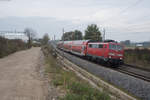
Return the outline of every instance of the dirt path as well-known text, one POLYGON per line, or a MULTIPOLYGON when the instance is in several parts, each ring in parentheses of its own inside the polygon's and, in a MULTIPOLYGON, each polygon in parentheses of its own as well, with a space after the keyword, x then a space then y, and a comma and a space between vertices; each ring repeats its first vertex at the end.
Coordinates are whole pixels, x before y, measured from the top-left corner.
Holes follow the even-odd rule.
POLYGON ((43 81, 44 80, 41 80, 36 70, 40 61, 40 58, 39 60, 41 53, 40 48, 31 48, 33 49, 18 52, 11 55, 2 59, 0 59, 0 100, 46 100, 46 96, 47 90, 43 81))

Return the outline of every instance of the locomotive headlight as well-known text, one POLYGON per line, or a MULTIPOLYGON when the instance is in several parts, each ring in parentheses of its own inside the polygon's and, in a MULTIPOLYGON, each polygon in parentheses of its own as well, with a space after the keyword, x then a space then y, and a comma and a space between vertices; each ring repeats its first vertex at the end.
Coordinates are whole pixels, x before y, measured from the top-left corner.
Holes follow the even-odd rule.
POLYGON ((111 56, 108 57, 111 58, 111 56))
POLYGON ((109 53, 110 56, 114 56, 116 54, 112 53, 109 53))

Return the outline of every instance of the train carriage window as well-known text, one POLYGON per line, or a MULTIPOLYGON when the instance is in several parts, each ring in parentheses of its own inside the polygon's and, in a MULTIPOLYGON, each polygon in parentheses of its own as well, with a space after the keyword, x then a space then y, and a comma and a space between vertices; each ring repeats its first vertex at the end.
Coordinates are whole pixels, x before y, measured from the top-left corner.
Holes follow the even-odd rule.
POLYGON ((103 44, 99 44, 99 47, 97 48, 103 48, 103 44))
POLYGON ((85 46, 82 46, 82 50, 85 50, 85 46))
POLYGON ((89 44, 88 47, 91 48, 92 48, 92 44, 89 44))

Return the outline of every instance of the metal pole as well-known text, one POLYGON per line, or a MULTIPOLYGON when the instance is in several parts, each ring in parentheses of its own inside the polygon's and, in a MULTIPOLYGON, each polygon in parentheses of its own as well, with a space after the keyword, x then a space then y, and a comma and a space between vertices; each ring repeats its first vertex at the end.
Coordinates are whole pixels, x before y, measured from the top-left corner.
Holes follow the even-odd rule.
POLYGON ((105 28, 103 28, 103 41, 105 41, 105 28))
MULTIPOLYGON (((63 38, 62 36, 63 44, 64 46, 64 27, 62 31, 63 33, 63 38)), ((64 50, 63 52, 63 61, 64 59, 64 50)), ((63 45, 62 48, 64 48, 63 45)))
POLYGON ((55 34, 54 36, 54 42, 55 40, 55 34))

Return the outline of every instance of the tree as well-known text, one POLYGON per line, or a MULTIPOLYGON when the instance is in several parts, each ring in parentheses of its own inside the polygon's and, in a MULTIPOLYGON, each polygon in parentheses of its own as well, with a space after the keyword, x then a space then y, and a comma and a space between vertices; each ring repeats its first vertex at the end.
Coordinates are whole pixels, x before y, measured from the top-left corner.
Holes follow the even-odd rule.
POLYGON ((99 29, 96 24, 90 24, 92 25, 88 25, 87 29, 85 30, 85 34, 84 38, 87 39, 95 40, 98 41, 102 41, 101 32, 100 33, 99 29))
POLYGON ((28 38, 28 47, 30 48, 32 45, 33 38, 35 37, 36 32, 31 28, 25 28, 24 32, 25 34, 28 38))
POLYGON ((62 40, 82 40, 83 36, 82 37, 82 32, 78 30, 74 30, 76 31, 65 32, 62 37, 62 40))
POLYGON ((43 36, 42 43, 44 45, 46 45, 50 39, 48 34, 47 33, 43 36))
POLYGON ((82 40, 83 39, 82 32, 78 30, 75 30, 74 33, 73 37, 74 35, 73 40, 82 40))
POLYGON ((72 31, 68 32, 65 32, 62 37, 62 40, 73 40, 73 36, 74 32, 72 31))

